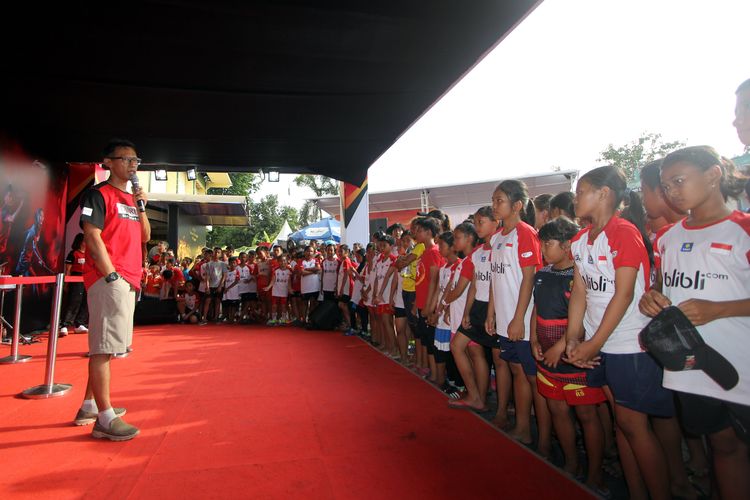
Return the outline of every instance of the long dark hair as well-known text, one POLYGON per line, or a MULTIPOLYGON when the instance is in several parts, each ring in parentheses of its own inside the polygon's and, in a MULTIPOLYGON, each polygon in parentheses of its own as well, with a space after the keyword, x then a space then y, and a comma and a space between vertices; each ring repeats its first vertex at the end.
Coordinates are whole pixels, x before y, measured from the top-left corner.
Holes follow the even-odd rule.
POLYGON ((494 192, 501 191, 506 194, 512 205, 520 201, 522 204, 520 215, 522 221, 534 227, 535 221, 535 209, 533 201, 530 200, 527 187, 521 180, 510 179, 501 182, 496 188, 494 192))
POLYGON ((82 243, 83 245, 84 239, 84 233, 78 233, 74 238, 73 242, 72 243, 72 249, 77 251, 80 250, 82 243))
POLYGON ((614 198, 614 206, 611 208, 615 211, 619 209, 623 202, 627 199, 629 203, 626 209, 622 212, 620 216, 635 225, 641 234, 644 245, 648 253, 650 263, 653 267, 654 262, 653 257, 653 247, 646 229, 646 213, 639 193, 628 189, 625 176, 619 168, 612 166, 604 166, 592 170, 588 172, 580 178, 579 182, 585 182, 598 189, 608 187, 613 194, 614 198))

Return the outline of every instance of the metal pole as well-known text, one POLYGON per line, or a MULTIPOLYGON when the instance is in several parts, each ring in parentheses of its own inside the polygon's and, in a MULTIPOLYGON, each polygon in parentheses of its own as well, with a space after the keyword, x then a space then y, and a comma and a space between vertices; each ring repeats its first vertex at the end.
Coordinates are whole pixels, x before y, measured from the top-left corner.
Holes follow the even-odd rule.
POLYGON ((13 328, 13 335, 11 347, 11 355, 0 359, 0 364, 12 364, 29 361, 33 356, 27 355, 18 355, 18 347, 20 336, 21 313, 23 290, 23 284, 16 284, 16 301, 15 316, 13 328))
POLYGON ((65 275, 62 272, 56 275, 55 292, 52 307, 48 345, 45 378, 45 384, 26 389, 22 394, 24 398, 39 399, 63 396, 72 389, 72 384, 54 384, 54 373, 56 353, 59 330, 59 325, 65 275))

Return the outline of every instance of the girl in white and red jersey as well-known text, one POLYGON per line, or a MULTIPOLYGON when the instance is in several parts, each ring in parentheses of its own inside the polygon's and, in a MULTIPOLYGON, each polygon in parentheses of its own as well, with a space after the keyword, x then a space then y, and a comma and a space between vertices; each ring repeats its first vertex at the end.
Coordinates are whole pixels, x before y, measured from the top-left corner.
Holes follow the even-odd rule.
POLYGON ((515 426, 511 434, 525 444, 531 444, 531 403, 535 402, 536 416, 545 423, 539 426, 539 436, 538 449, 543 456, 548 456, 550 451, 550 417, 544 400, 536 388, 536 365, 530 346, 531 303, 535 273, 541 268, 542 260, 540 243, 533 225, 535 220, 534 204, 529 198, 525 184, 517 180, 507 180, 499 183, 492 196, 493 208, 496 218, 502 222, 502 229, 495 234, 491 241, 491 276, 490 297, 485 328, 490 335, 496 335, 498 344, 492 346, 498 396, 498 406, 495 422, 501 427, 507 427, 507 406, 511 391, 511 374, 516 414, 515 426))
POLYGON ((676 305, 696 327, 704 341, 732 364, 739 374, 739 382, 728 391, 719 385, 702 370, 664 371, 663 382, 665 387, 677 391, 684 428, 698 435, 707 435, 710 442, 715 473, 721 497, 750 498, 750 462, 748 458, 748 431, 750 425, 750 344, 748 337, 750 326, 750 215, 727 207, 728 198, 740 198, 747 180, 737 174, 734 165, 708 146, 687 147, 669 154, 661 164, 661 181, 665 195, 674 207, 689 214, 686 218, 661 232, 655 243, 655 261, 660 270, 656 286, 641 299, 640 310, 651 317, 670 305, 676 305))
POLYGON ((314 250, 312 246, 307 246, 304 250, 304 258, 301 262, 299 269, 301 279, 300 283, 301 287, 302 303, 300 313, 300 320, 307 323, 309 313, 311 313, 317 305, 321 279, 320 280, 321 270, 320 263, 314 254, 314 250))
MULTIPOLYGON (((479 209, 474 216, 476 234, 482 241, 462 263, 461 278, 470 281, 465 306, 461 313, 461 321, 458 330, 451 340, 451 350, 457 367, 463 379, 467 392, 461 399, 449 401, 449 406, 457 408, 468 408, 482 411, 486 410, 486 397, 489 384, 489 367, 485 356, 484 347, 479 343, 489 336, 484 329, 489 299, 490 273, 490 237, 495 233, 498 224, 491 206, 486 206, 479 209)), ((454 300, 454 293, 446 297, 446 302, 454 300)), ((459 280, 458 289, 461 288, 462 280, 459 280)), ((463 244, 464 252, 467 244, 463 244)))
POLYGON ((322 288, 324 300, 328 300, 332 301, 336 300, 336 288, 338 277, 339 260, 336 255, 336 248, 334 244, 330 243, 325 248, 326 257, 322 262, 322 288))
POLYGON ((271 306, 271 317, 267 323, 270 326, 285 325, 290 323, 287 311, 288 298, 291 291, 291 280, 292 272, 288 266, 287 257, 282 254, 276 260, 277 264, 273 274, 272 281, 264 290, 270 291, 272 299, 271 306))
MULTIPOLYGON (((374 320, 375 314, 375 307, 373 299, 373 292, 376 275, 375 274, 375 265, 377 257, 377 252, 375 244, 368 242, 366 249, 366 263, 360 275, 363 283, 363 287, 361 292, 362 300, 362 305, 366 308, 367 312, 368 324, 370 319, 374 320)), ((370 325, 371 334, 374 331, 374 325, 370 325)), ((367 333, 363 326, 363 333, 367 333)))
MULTIPOLYGON (((650 284, 649 240, 644 230, 616 215, 625 195, 627 186, 624 175, 618 168, 608 166, 594 169, 581 177, 576 187, 575 210, 579 218, 590 220, 590 225, 579 232, 571 241, 571 253, 575 264, 574 281, 569 306, 565 361, 582 368, 594 367, 600 360, 604 367, 602 384, 615 413, 618 449, 630 496, 636 498, 670 498, 667 464, 663 449, 649 424, 649 415, 671 417, 674 411, 672 393, 661 386, 662 371, 651 356, 641 350, 637 335, 650 320, 638 310, 638 303, 650 284)), ((640 203, 637 193, 632 193, 630 214, 637 214, 633 207, 640 203)), ((589 386, 596 386, 597 382, 589 377, 589 386)))
POLYGON ((220 286, 224 291, 222 299, 222 308, 224 315, 224 320, 229 324, 233 324, 240 304, 240 290, 239 286, 241 282, 241 273, 237 266, 237 257, 232 256, 228 258, 228 267, 223 273, 220 286))
POLYGON ((396 341, 394 325, 394 312, 390 302, 391 285, 393 278, 393 273, 389 272, 395 263, 396 259, 392 252, 395 242, 393 236, 381 235, 377 244, 379 255, 375 264, 375 281, 373 287, 373 302, 376 308, 373 324, 374 330, 373 339, 381 343, 381 350, 394 359, 401 355, 394 353, 396 341))
MULTIPOLYGON (((398 348, 401 363, 410 366, 412 365, 408 357, 408 327, 407 312, 405 306, 403 286, 404 280, 403 273, 399 271, 399 262, 397 258, 389 269, 385 279, 391 283, 390 290, 384 290, 385 302, 389 303, 394 312, 394 322, 396 334, 396 341, 398 348)), ((406 250, 410 245, 411 237, 409 231, 404 231, 400 233, 400 241, 396 243, 398 257, 406 255, 406 250)), ((390 253, 394 254, 393 249, 390 253)), ((398 227, 395 234, 398 233, 398 227)))
POLYGON ((454 242, 453 232, 448 231, 440 234, 438 240, 439 251, 444 260, 444 264, 440 267, 438 277, 438 291, 436 312, 434 320, 435 326, 435 355, 437 375, 436 385, 445 392, 452 392, 450 387, 446 380, 446 366, 450 353, 451 330, 449 321, 450 317, 446 318, 445 311, 447 307, 444 299, 451 286, 453 276, 460 261, 453 246, 454 242))
POLYGON ((338 251, 339 263, 340 261, 337 278, 337 291, 338 305, 343 317, 343 322, 342 329, 347 336, 352 335, 350 307, 350 303, 353 290, 353 286, 354 276, 356 272, 355 266, 350 259, 350 250, 347 244, 341 244, 338 251))

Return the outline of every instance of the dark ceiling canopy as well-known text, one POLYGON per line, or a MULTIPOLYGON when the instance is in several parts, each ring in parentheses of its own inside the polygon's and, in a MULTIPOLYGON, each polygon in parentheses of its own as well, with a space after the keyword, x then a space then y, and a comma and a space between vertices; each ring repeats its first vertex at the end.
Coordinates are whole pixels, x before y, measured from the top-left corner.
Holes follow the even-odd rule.
POLYGON ((419 117, 538 4, 540 0, 256 1, 162 1, 73 3, 25 4, 23 12, 5 13, 2 33, 4 102, 0 111, 4 134, 31 153, 51 161, 100 161, 100 150, 111 137, 130 138, 146 162, 196 166, 201 170, 250 171, 276 166, 281 172, 321 174, 354 183, 362 182, 369 166, 397 140, 419 117))

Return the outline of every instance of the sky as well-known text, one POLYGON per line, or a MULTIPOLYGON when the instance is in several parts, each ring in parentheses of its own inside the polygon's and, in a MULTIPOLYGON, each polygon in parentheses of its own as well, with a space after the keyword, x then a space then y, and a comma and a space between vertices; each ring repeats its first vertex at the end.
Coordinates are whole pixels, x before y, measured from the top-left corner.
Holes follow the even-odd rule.
MULTIPOLYGON (((549 171, 554 167, 585 171, 600 165, 598 154, 610 144, 625 145, 647 132, 661 133, 665 141, 680 140, 690 145, 709 144, 728 157, 743 153, 733 125, 736 86, 750 77, 749 0, 545 0, 369 168, 369 189, 374 192, 425 186, 424 172, 429 168, 431 185, 476 181, 549 171)), ((276 186, 265 182, 255 199, 271 193, 277 193, 281 203, 299 207, 313 193, 293 186, 291 175, 284 175, 276 186)))

